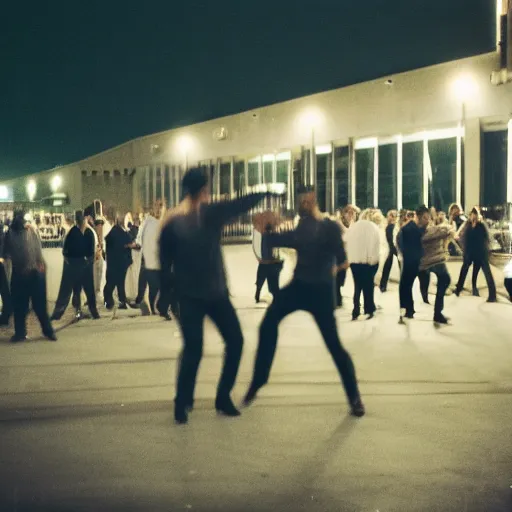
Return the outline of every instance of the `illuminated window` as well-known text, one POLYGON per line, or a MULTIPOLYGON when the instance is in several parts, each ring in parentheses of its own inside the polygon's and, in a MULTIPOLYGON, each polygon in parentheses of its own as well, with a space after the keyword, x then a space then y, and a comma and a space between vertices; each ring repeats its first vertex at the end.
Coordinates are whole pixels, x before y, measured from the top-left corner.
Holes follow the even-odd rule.
POLYGON ((344 207, 349 203, 349 185, 350 181, 349 176, 349 147, 336 147, 334 151, 335 165, 334 188, 335 203, 334 207, 337 209, 344 207))
POLYGON ((162 175, 161 168, 157 166, 155 174, 156 184, 156 195, 155 200, 159 200, 162 199, 162 175))
POLYGON ((273 175, 274 161, 272 157, 272 160, 266 159, 263 160, 263 179, 264 183, 273 183, 274 181, 273 175))
POLYGON ((165 166, 164 169, 164 195, 165 203, 167 207, 171 206, 171 189, 170 170, 169 166, 165 166))
POLYGON ((317 199, 319 208, 322 212, 327 212, 331 210, 331 197, 332 191, 331 178, 332 174, 331 170, 332 166, 332 154, 330 153, 316 154, 316 169, 317 173, 316 184, 317 199))
POLYGON ((221 163, 220 168, 220 188, 219 192, 221 196, 225 195, 230 194, 230 181, 231 163, 221 163))
POLYGON ((456 181, 457 159, 457 137, 447 139, 431 140, 428 141, 428 155, 430 159, 431 176, 429 176, 429 205, 433 206, 439 211, 447 212, 450 204, 456 201, 456 181))
POLYGON ((484 132, 482 138, 482 149, 481 190, 481 204, 484 206, 493 206, 502 205, 507 202, 507 155, 508 135, 507 130, 498 130, 500 131, 484 132))
POLYGON ((397 144, 387 144, 378 147, 378 165, 379 169, 378 176, 378 206, 385 214, 388 210, 396 208, 397 204, 397 155, 398 149, 397 144))
POLYGON ((408 142, 403 144, 402 200, 402 205, 404 209, 414 210, 423 203, 423 141, 417 141, 415 142, 408 142))
POLYGON ((234 180, 233 178, 234 192, 242 192, 245 188, 245 161, 236 161, 234 167, 234 180))
POLYGON ((260 183, 259 176, 259 161, 255 160, 248 162, 248 185, 251 186, 257 185, 260 183))
POLYGON ((372 207, 374 206, 374 174, 375 148, 356 149, 356 205, 362 209, 372 207))

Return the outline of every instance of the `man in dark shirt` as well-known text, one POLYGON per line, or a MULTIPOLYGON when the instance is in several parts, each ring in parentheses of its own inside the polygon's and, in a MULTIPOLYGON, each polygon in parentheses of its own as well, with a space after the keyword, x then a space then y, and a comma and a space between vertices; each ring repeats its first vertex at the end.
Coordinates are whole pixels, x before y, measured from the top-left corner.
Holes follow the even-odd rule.
POLYGON ((422 237, 426 226, 424 223, 428 217, 430 212, 425 206, 421 206, 416 211, 415 219, 410 221, 402 227, 398 236, 398 245, 403 258, 403 264, 399 288, 400 306, 400 320, 402 323, 404 318, 413 319, 415 313, 412 289, 415 281, 419 274, 419 268, 421 259, 423 255, 422 237))
MULTIPOLYGON (((9 324, 9 320, 12 314, 12 305, 8 279, 4 261, 0 261, 0 294, 2 302, 2 311, 0 317, 0 326, 5 326, 9 324)), ((3 253, 3 249, 5 238, 4 224, 0 221, 0 258, 3 253)))
POLYGON ((40 323, 44 336, 51 341, 58 340, 51 325, 47 309, 46 282, 46 269, 42 254, 41 242, 37 233, 30 225, 26 225, 23 211, 16 211, 9 230, 6 234, 3 257, 10 259, 12 264, 11 293, 14 316, 15 333, 10 342, 19 342, 27 339, 26 324, 26 317, 29 311, 30 300, 40 323))
POLYGON ((380 289, 382 293, 387 292, 387 286, 389 278, 393 263, 394 258, 397 257, 397 252, 393 238, 394 229, 397 221, 398 213, 396 210, 390 210, 387 214, 387 221, 388 223, 385 230, 386 234, 386 238, 388 245, 389 253, 384 265, 380 285, 380 289))
POLYGON ((93 268, 96 249, 95 244, 95 238, 93 232, 87 228, 87 223, 83 210, 76 210, 75 215, 75 224, 68 233, 64 241, 63 250, 64 261, 60 289, 51 320, 59 320, 63 315, 73 294, 73 305, 77 319, 81 318, 81 295, 82 287, 86 295, 87 302, 91 315, 95 320, 99 318, 96 303, 93 268))
POLYGON ((107 309, 112 309, 114 305, 113 292, 117 288, 118 297, 120 302, 119 309, 128 309, 125 288, 126 274, 132 262, 132 257, 131 250, 137 246, 130 235, 123 227, 124 217, 117 214, 116 223, 105 238, 106 246, 106 261, 107 265, 106 276, 106 283, 104 289, 104 298, 107 309))
POLYGON ((243 338, 238 318, 229 297, 221 246, 221 238, 223 227, 228 221, 250 210, 266 197, 265 193, 252 194, 230 201, 223 201, 209 204, 208 178, 198 167, 187 171, 182 181, 182 187, 185 197, 178 207, 171 211, 164 223, 160 238, 160 261, 163 278, 162 287, 168 286, 166 277, 173 268, 174 285, 179 304, 179 321, 183 337, 183 350, 180 357, 175 404, 175 419, 178 424, 185 424, 188 420, 188 411, 192 409, 196 376, 202 356, 203 342, 203 324, 205 316, 209 316, 216 325, 226 344, 224 364, 217 392, 215 406, 218 412, 228 416, 236 416, 240 414, 232 402, 230 394, 235 382, 242 352, 243 338))
POLYGON ((273 228, 271 224, 267 224, 261 240, 261 259, 259 259, 259 263, 257 271, 256 288, 255 299, 256 303, 260 303, 260 293, 266 280, 268 283, 268 288, 274 299, 279 291, 279 277, 283 267, 283 262, 270 243, 270 241, 267 235, 273 233, 273 228))
POLYGON ((259 390, 267 383, 276 348, 279 323, 288 315, 299 310, 305 310, 312 314, 319 328, 340 375, 351 409, 352 414, 359 417, 364 415, 365 410, 359 393, 354 366, 351 357, 343 347, 339 338, 334 314, 335 298, 333 293, 334 279, 337 272, 347 265, 340 227, 336 222, 323 218, 318 209, 314 190, 304 188, 299 195, 300 212, 301 219, 297 228, 293 231, 287 233, 266 235, 273 247, 287 247, 297 250, 297 262, 292 281, 288 286, 282 289, 268 309, 260 327, 259 343, 252 382, 244 400, 248 406, 256 397, 259 390))

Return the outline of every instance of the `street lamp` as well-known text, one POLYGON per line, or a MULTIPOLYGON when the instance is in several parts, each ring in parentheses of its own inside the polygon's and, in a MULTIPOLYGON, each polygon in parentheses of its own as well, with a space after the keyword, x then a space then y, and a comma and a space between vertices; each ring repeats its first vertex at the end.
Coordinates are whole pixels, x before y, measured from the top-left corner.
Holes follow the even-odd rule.
POLYGON ((453 82, 451 87, 453 96, 456 102, 461 103, 461 119, 457 133, 457 153, 456 176, 456 202, 461 205, 462 181, 462 142, 465 135, 466 113, 466 103, 474 97, 477 93, 477 86, 472 76, 468 75, 461 75, 453 82))
POLYGON ((54 193, 56 193, 61 186, 62 184, 62 178, 58 175, 56 175, 52 178, 51 183, 51 188, 54 193))
POLYGON ((37 188, 34 180, 30 180, 27 185, 27 194, 29 201, 33 201, 36 195, 37 188))
POLYGON ((301 114, 300 119, 300 125, 309 132, 310 130, 311 136, 310 165, 310 175, 309 184, 313 185, 316 181, 316 166, 315 143, 315 129, 321 124, 322 120, 322 116, 321 112, 317 109, 308 109, 301 114))

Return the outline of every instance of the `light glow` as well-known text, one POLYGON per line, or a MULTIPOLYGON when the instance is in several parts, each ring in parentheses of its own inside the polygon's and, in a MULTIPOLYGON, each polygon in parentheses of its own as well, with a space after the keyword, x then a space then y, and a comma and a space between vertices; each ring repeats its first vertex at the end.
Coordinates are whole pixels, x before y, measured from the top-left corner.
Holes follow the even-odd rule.
POLYGON ((304 128, 311 130, 316 128, 321 124, 323 120, 323 116, 320 110, 316 108, 311 108, 304 111, 300 116, 300 125, 304 128))
POLYGON ((37 188, 34 180, 30 180, 27 185, 27 193, 29 201, 33 201, 36 195, 37 188))
POLYGON ((291 153, 289 150, 288 152, 284 152, 277 154, 276 159, 278 161, 284 161, 291 160, 291 153))
POLYGON ((58 175, 57 175, 53 177, 51 181, 51 188, 53 192, 55 192, 61 187, 62 183, 62 178, 58 175))
POLYGON ((355 141, 354 146, 355 149, 366 149, 373 148, 377 147, 378 143, 378 139, 375 137, 371 137, 373 138, 366 138, 360 139, 355 141))
POLYGON ((315 151, 316 155, 320 155, 331 154, 332 152, 332 146, 329 144, 324 144, 326 145, 322 145, 316 146, 315 151))
POLYGON ((275 158, 274 154, 266 154, 265 156, 264 154, 262 158, 263 162, 272 162, 276 159, 275 158))
POLYGON ((463 103, 464 103, 477 95, 478 89, 477 85, 475 81, 472 76, 468 75, 463 75, 456 79, 452 84, 452 93, 455 99, 463 103))
POLYGON ((187 153, 191 149, 193 145, 193 141, 190 137, 186 135, 183 135, 179 137, 177 141, 177 145, 180 151, 184 152, 182 153, 187 153))

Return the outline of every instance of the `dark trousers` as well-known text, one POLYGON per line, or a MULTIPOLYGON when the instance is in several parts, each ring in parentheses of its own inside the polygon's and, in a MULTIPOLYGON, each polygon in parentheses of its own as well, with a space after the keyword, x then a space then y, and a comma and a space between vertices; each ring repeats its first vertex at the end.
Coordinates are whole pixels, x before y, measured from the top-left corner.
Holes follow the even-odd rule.
POLYGON ((280 261, 275 263, 259 263, 257 271, 256 290, 255 299, 259 302, 261 290, 266 280, 267 282, 270 293, 275 297, 279 290, 279 278, 283 265, 280 261))
MULTIPOLYGON (((149 286, 149 302, 150 308, 152 313, 155 313, 155 305, 156 299, 160 290, 160 270, 144 269, 146 275, 146 279, 149 286)), ((165 310, 163 313, 166 314, 165 310)))
POLYGON ((137 304, 141 304, 143 302, 148 282, 147 277, 145 270, 145 261, 142 255, 141 261, 141 265, 138 282, 138 291, 137 296, 135 301, 137 304))
POLYGON ((58 296, 53 314, 53 318, 61 318, 67 307, 72 295, 72 304, 76 312, 81 310, 81 290, 85 292, 89 309, 92 314, 97 314, 96 298, 94 288, 94 265, 93 260, 87 261, 80 259, 68 258, 64 263, 62 276, 58 296))
POLYGON ((489 299, 496 299, 497 292, 495 283, 488 259, 477 259, 467 256, 464 259, 456 288, 458 292, 462 291, 470 266, 473 265, 472 286, 473 290, 477 289, 477 280, 480 269, 484 272, 489 292, 489 299))
POLYGON ((396 250, 392 250, 390 249, 389 253, 384 265, 381 279, 380 286, 381 291, 386 291, 389 278, 395 256, 399 262, 397 255, 396 250))
POLYGON ((170 308, 177 318, 179 315, 179 306, 174 289, 174 281, 172 272, 166 270, 164 271, 160 270, 160 293, 157 305, 157 309, 160 314, 167 314, 170 308))
POLYGON ((512 278, 505 278, 504 283, 504 285, 509 295, 509 298, 512 302, 512 278))
POLYGON ((15 336, 20 337, 26 336, 26 317, 29 311, 30 301, 41 326, 44 335, 49 335, 53 334, 53 329, 51 325, 47 309, 47 302, 46 279, 45 273, 34 270, 27 273, 20 273, 13 270, 11 281, 11 293, 14 316, 15 332, 15 336))
POLYGON ((373 314, 376 310, 374 299, 374 281, 376 273, 378 269, 378 265, 360 264, 351 264, 351 268, 354 280, 354 292, 353 305, 354 303, 353 315, 357 317, 360 313, 360 301, 361 293, 363 294, 364 302, 364 310, 365 314, 373 314))
POLYGON ((332 283, 326 284, 309 284, 293 279, 290 284, 281 290, 267 310, 260 327, 258 348, 255 363, 251 388, 257 390, 264 386, 268 381, 276 349, 279 323, 287 316, 299 310, 303 310, 312 314, 319 328, 326 345, 336 366, 350 403, 354 403, 359 397, 359 393, 354 366, 351 357, 343 347, 338 335, 333 303, 332 283))
POLYGON ((336 276, 335 289, 336 300, 336 304, 338 307, 342 306, 343 299, 342 298, 341 292, 341 288, 345 286, 347 272, 348 271, 344 269, 339 271, 336 276))
POLYGON ((120 303, 124 304, 127 300, 126 296, 125 287, 126 275, 129 267, 125 265, 116 266, 116 264, 107 262, 106 283, 104 289, 104 299, 106 304, 110 307, 114 305, 113 293, 116 287, 120 303))
POLYGON ((2 312, 0 317, 3 322, 8 322, 12 313, 12 303, 10 290, 5 268, 4 264, 0 263, 0 294, 2 302, 2 312))
POLYGON ((197 374, 203 351, 203 326, 205 317, 209 316, 218 329, 225 342, 224 364, 217 391, 217 399, 221 401, 230 399, 230 394, 234 386, 241 358, 243 343, 243 338, 238 318, 228 296, 214 300, 205 300, 188 297, 180 297, 180 312, 179 321, 183 337, 183 348, 180 358, 175 402, 177 407, 186 407, 193 404, 195 386, 197 374))
POLYGON ((415 314, 414 305, 413 294, 412 290, 415 280, 418 276, 419 272, 419 261, 410 261, 404 260, 402 268, 399 289, 400 308, 405 310, 407 314, 415 314))
POLYGON ((434 316, 440 315, 444 308, 444 298, 451 281, 450 275, 447 268, 446 263, 442 263, 429 268, 428 271, 430 273, 434 273, 437 277, 437 287, 435 303, 434 308, 434 316))

